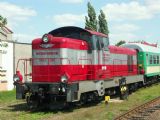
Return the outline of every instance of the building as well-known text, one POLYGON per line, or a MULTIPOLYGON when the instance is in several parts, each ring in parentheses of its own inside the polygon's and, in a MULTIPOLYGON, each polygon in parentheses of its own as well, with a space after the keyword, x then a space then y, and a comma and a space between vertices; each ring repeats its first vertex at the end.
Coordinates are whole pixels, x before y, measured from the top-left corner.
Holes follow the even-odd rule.
POLYGON ((11 30, 4 26, 5 27, 0 27, 0 91, 3 90, 9 90, 13 89, 13 81, 12 83, 13 79, 13 45, 12 36, 13 32, 11 30))
MULTIPOLYGON (((21 43, 13 41, 12 34, 13 36, 13 33, 9 28, 5 27, 0 27, 0 91, 7 90, 12 90, 14 88, 13 81, 13 76, 16 71, 17 65, 18 60, 20 59, 31 58, 32 53, 31 48, 31 44, 25 43, 21 43)), ((24 67, 22 64, 18 69, 22 71, 23 74, 24 67)))
POLYGON ((8 28, 4 26, 5 27, 0 27, 0 40, 8 41, 12 41, 12 36, 13 32, 8 28))

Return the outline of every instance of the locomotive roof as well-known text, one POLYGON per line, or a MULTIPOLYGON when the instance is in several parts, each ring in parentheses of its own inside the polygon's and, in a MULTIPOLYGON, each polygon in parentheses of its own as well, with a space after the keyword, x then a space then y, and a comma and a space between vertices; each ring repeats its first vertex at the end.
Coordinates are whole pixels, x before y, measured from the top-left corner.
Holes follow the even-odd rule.
POLYGON ((67 26, 65 27, 61 27, 56 29, 49 32, 49 34, 55 35, 56 34, 60 31, 66 30, 71 31, 84 32, 88 33, 92 35, 94 34, 95 35, 106 37, 108 36, 106 35, 105 34, 94 31, 86 29, 80 28, 81 27, 71 26, 67 26))
POLYGON ((136 49, 142 52, 147 52, 156 53, 160 53, 160 48, 147 45, 139 43, 128 43, 121 46, 134 49, 136 49))

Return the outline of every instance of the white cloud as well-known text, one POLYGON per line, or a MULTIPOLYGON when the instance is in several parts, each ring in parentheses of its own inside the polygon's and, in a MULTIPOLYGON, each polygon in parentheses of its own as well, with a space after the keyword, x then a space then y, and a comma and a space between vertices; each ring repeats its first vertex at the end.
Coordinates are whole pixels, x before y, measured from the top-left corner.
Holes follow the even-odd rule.
POLYGON ((160 13, 160 0, 144 0, 146 5, 151 12, 151 13, 155 14, 160 13))
POLYGON ((121 40, 125 40, 126 42, 131 41, 139 40, 140 39, 139 36, 138 36, 134 33, 137 32, 140 28, 140 27, 134 24, 124 23, 126 24, 117 24, 119 23, 112 25, 110 31, 110 40, 111 44, 114 44, 121 40))
POLYGON ((139 26, 138 26, 134 24, 124 23, 126 24, 120 24, 112 25, 112 27, 111 27, 114 33, 115 31, 118 32, 125 32, 123 33, 128 32, 132 32, 136 31, 140 29, 139 26))
POLYGON ((71 3, 78 4, 76 3, 81 3, 85 0, 60 0, 60 2, 67 3, 71 3))
POLYGON ((142 41, 146 41, 152 43, 157 43, 157 40, 156 39, 152 39, 151 40, 152 36, 151 34, 147 34, 146 36, 146 34, 142 35, 138 35, 134 33, 128 32, 129 33, 124 33, 118 32, 120 33, 111 33, 109 36, 110 40, 110 44, 114 45, 121 40, 125 40, 127 42, 142 41))
POLYGON ((57 15, 53 16, 53 21, 55 25, 60 26, 69 26, 76 25, 80 23, 83 23, 85 18, 84 15, 84 14, 79 15, 71 14, 63 14, 61 15, 57 15))
POLYGON ((138 36, 137 36, 133 33, 111 33, 109 36, 110 40, 110 44, 114 45, 115 44, 121 40, 125 40, 127 42, 132 41, 139 40, 138 36))
POLYGON ((8 20, 8 25, 11 27, 15 26, 20 21, 24 21, 29 19, 30 17, 35 16, 37 15, 35 14, 37 14, 35 10, 29 8, 23 7, 13 4, 6 2, 0 2, 0 12, 2 16, 7 18, 8 20))
POLYGON ((106 14, 108 16, 109 20, 113 20, 117 21, 122 20, 136 20, 149 19, 153 17, 151 13, 149 11, 146 6, 144 6, 139 3, 135 1, 131 1, 133 2, 125 3, 115 3, 107 4, 103 7, 102 8, 106 14))
POLYGON ((153 18, 153 17, 157 15, 155 14, 160 14, 160 0, 144 0, 144 4, 140 3, 136 0, 137 1, 132 1, 128 3, 113 3, 107 4, 104 6, 102 8, 108 17, 110 21, 111 20, 117 21, 124 20, 144 20, 153 18))
POLYGON ((155 18, 156 18, 157 15, 160 14, 160 0, 144 0, 140 2, 139 0, 133 0, 129 2, 113 3, 106 4, 106 5, 102 7, 102 11, 103 9, 105 13, 110 24, 111 22, 112 24, 112 26, 110 26, 110 40, 111 44, 115 44, 116 43, 120 40, 132 41, 143 40, 148 40, 149 42, 149 38, 152 38, 145 35, 140 34, 142 35, 137 34, 141 28, 142 27, 135 25, 137 24, 132 21, 142 21, 149 20, 155 18), (127 24, 130 22, 132 22, 132 24, 127 24), (126 24, 121 24, 124 23, 126 24))
POLYGON ((20 33, 18 34, 13 34, 13 40, 24 43, 31 43, 33 39, 38 38, 37 36, 39 35, 24 34, 26 33, 20 33))

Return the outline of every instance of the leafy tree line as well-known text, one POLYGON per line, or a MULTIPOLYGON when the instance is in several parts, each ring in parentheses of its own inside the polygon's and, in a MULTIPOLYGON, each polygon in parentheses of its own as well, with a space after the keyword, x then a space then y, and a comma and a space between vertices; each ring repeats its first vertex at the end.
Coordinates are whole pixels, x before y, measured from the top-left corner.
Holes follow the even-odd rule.
POLYGON ((96 13, 94 8, 89 1, 87 5, 88 9, 88 16, 85 16, 85 28, 88 29, 100 32, 108 35, 109 33, 108 26, 105 14, 104 14, 103 10, 100 10, 100 13, 98 17, 98 21, 97 18, 96 13))
MULTIPOLYGON (((87 5, 88 9, 88 16, 85 16, 85 28, 91 30, 100 32, 105 34, 108 35, 109 33, 108 25, 105 14, 104 14, 103 10, 100 10, 100 13, 97 18, 95 10, 94 8, 89 1, 87 5), (98 21, 97 19, 98 17, 98 21)), ((122 46, 120 45, 127 43, 123 40, 118 41, 115 45, 116 46, 122 46)))
POLYGON ((116 46, 120 46, 126 43, 126 41, 122 40, 121 40, 114 45, 116 46))

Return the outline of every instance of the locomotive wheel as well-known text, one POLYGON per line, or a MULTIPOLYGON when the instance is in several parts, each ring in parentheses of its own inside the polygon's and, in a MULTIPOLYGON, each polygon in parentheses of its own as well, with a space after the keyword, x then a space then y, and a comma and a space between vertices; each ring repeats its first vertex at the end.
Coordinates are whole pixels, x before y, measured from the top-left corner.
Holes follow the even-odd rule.
POLYGON ((102 98, 103 100, 103 97, 99 96, 97 92, 94 92, 93 95, 93 102, 97 103, 101 101, 102 98))
POLYGON ((37 99, 36 100, 35 96, 31 96, 33 95, 29 96, 26 97, 27 105, 29 108, 30 109, 36 109, 38 107, 39 103, 37 99))
POLYGON ((87 94, 83 93, 84 94, 81 94, 79 105, 83 105, 87 103, 87 94))

